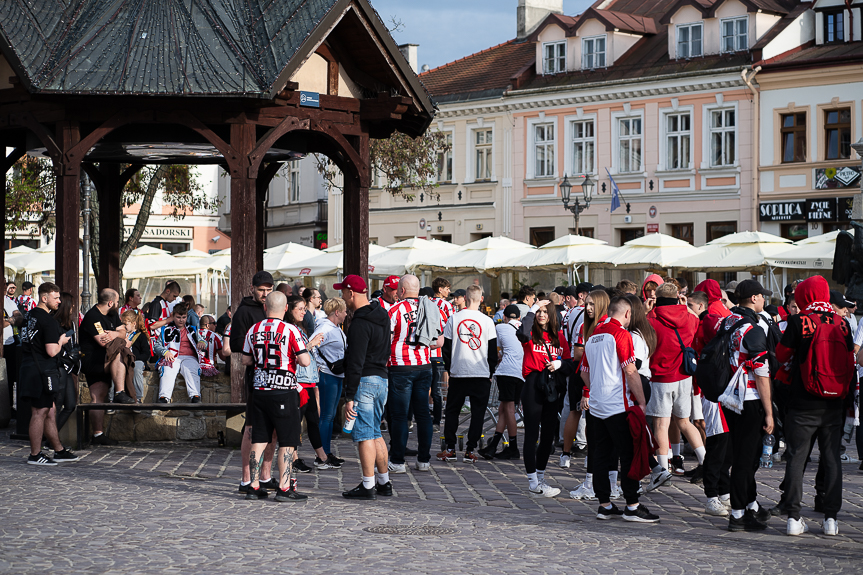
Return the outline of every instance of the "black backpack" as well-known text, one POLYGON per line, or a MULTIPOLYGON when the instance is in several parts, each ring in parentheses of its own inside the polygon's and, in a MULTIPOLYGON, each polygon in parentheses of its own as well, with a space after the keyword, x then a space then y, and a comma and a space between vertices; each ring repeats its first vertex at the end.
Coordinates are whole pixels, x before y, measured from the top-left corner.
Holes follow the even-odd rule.
POLYGON ((704 397, 712 402, 717 402, 731 380, 732 374, 730 342, 734 332, 747 323, 755 324, 750 318, 743 318, 727 329, 723 326, 716 335, 703 349, 697 364, 695 375, 696 383, 702 391, 704 397))

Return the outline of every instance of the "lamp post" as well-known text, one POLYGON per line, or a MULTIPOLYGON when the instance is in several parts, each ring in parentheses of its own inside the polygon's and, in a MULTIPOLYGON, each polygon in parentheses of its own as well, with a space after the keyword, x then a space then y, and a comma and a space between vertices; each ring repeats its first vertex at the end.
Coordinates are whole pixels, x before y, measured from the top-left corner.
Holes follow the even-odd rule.
POLYGON ((589 207, 592 200, 592 196, 596 186, 596 182, 587 174, 581 185, 584 204, 581 204, 578 197, 576 197, 573 205, 570 205, 571 199, 571 193, 573 185, 569 182, 566 174, 564 180, 559 184, 564 208, 572 212, 575 218, 575 233, 579 236, 579 217, 582 212, 589 207))
POLYGON ((83 312, 89 311, 91 300, 91 294, 89 288, 90 254, 90 227, 91 205, 90 206, 92 188, 88 177, 82 173, 81 176, 81 182, 84 192, 84 198, 82 214, 83 216, 83 252, 82 256, 83 264, 83 288, 81 294, 81 308, 83 312))

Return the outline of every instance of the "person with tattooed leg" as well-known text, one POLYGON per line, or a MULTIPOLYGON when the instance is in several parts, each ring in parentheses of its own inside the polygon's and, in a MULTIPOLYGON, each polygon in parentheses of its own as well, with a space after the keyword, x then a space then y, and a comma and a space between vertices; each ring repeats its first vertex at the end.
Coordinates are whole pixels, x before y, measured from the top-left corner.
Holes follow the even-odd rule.
POLYGON ((299 443, 301 429, 300 408, 308 399, 307 391, 297 382, 296 371, 297 366, 309 367, 311 360, 297 327, 283 321, 287 305, 287 299, 283 293, 276 291, 267 295, 265 303, 267 319, 252 325, 245 338, 242 360, 243 364, 254 368, 252 404, 250 409, 252 445, 249 460, 251 483, 245 498, 251 500, 267 498, 268 492, 260 484, 260 474, 264 452, 275 431, 279 444, 277 462, 280 478, 275 500, 279 502, 290 502, 306 500, 308 496, 297 493, 296 478, 292 478, 294 454, 299 443))

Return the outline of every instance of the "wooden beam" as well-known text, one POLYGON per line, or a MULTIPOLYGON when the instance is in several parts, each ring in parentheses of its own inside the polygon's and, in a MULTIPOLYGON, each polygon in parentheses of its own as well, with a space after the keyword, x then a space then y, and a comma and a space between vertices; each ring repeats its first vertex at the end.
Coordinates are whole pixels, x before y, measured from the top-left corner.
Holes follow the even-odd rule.
POLYGON ((73 315, 78 311, 78 298, 80 290, 78 245, 80 208, 80 163, 69 159, 67 152, 77 145, 80 139, 80 132, 77 123, 69 122, 61 122, 57 124, 56 140, 60 153, 60 158, 53 158, 56 175, 56 241, 55 264, 55 281, 62 290, 67 291, 73 295, 74 306, 73 315))
POLYGON ((96 272, 99 288, 108 287, 115 289, 122 296, 121 284, 120 247, 123 239, 122 220, 122 189, 120 165, 115 163, 101 163, 99 167, 103 177, 104 189, 100 198, 99 225, 99 249, 100 259, 96 272))
MULTIPOLYGON (((369 219, 369 192, 368 183, 363 187, 360 177, 350 176, 345 173, 344 178, 343 209, 344 230, 343 267, 345 275, 354 274, 361 276, 368 282, 369 219)), ((358 140, 357 152, 368 170, 369 161, 369 137, 365 135, 352 140, 358 140)))
POLYGON ((265 232, 266 228, 267 203, 269 186, 276 174, 283 164, 279 162, 272 162, 267 164, 258 171, 258 175, 256 179, 256 209, 257 231, 255 240, 256 265, 256 269, 260 270, 264 269, 263 261, 264 251, 266 244, 265 232))

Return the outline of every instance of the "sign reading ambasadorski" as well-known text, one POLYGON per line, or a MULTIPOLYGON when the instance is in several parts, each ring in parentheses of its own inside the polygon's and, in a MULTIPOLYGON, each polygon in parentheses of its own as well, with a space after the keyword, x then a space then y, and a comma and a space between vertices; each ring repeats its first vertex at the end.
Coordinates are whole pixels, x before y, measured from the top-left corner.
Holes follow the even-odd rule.
MULTIPOLYGON (((141 240, 152 239, 178 239, 193 240, 193 229, 186 227, 151 227, 149 226, 144 229, 141 240)), ((134 226, 124 226, 124 236, 127 237, 131 234, 134 226)))

